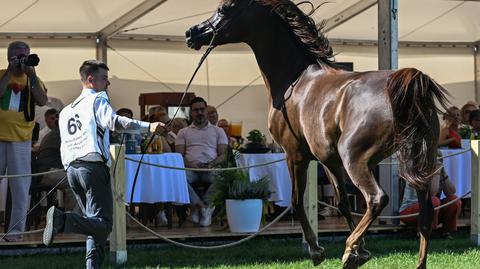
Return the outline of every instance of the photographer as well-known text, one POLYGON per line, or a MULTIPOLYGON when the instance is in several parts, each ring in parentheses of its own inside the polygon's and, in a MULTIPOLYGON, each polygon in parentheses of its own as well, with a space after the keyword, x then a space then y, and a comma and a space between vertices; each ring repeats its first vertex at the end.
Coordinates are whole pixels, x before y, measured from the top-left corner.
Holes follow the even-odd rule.
MULTIPOLYGON (((35 114, 34 108, 36 104, 41 106, 46 104, 47 98, 44 85, 36 75, 35 69, 32 65, 38 64, 38 57, 29 57, 31 51, 27 43, 16 41, 9 44, 7 53, 8 61, 8 68, 0 70, 0 174, 4 175, 8 169, 8 174, 31 174, 31 147, 32 131, 35 124, 34 120, 35 114)), ((28 193, 31 181, 31 177, 22 177, 9 180, 12 200, 12 207, 9 228, 14 232, 23 232, 25 229, 25 216, 28 209, 28 193), (12 224, 18 223, 12 230, 12 224)), ((10 236, 6 240, 15 241, 22 240, 20 236, 10 236)))

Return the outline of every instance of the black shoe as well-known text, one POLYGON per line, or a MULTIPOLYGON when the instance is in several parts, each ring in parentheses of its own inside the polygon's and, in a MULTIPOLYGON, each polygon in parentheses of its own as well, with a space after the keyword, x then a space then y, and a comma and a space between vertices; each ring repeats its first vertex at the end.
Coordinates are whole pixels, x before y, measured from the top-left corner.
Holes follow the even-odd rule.
POLYGON ((63 230, 64 222, 64 213, 61 211, 55 208, 55 206, 51 206, 47 212, 46 217, 46 224, 43 235, 43 242, 46 246, 50 246, 53 242, 53 240, 56 234, 62 230, 63 230))

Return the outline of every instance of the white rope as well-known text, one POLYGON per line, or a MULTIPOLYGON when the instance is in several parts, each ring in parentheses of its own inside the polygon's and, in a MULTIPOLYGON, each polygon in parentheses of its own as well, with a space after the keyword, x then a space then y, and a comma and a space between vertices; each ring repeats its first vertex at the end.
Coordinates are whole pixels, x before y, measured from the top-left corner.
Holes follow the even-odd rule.
POLYGON ((12 236, 23 235, 34 234, 39 233, 44 231, 44 229, 38 229, 36 230, 29 231, 23 232, 19 232, 4 234, 6 233, 0 233, 0 236, 10 235, 12 236))
MULTIPOLYGON (((265 166, 275 163, 285 161, 286 159, 287 158, 282 158, 284 159, 281 159, 265 163, 252 165, 250 166, 239 167, 217 168, 187 168, 163 165, 142 161, 142 164, 144 164, 162 168, 172 169, 176 170, 195 171, 225 171, 241 169, 245 169, 258 167, 265 166)), ((465 153, 471 151, 471 149, 468 149, 463 151, 444 156, 437 158, 440 160, 465 153)), ((397 162, 381 162, 377 164, 380 165, 396 165, 399 163, 397 162)), ((141 161, 129 157, 125 157, 125 160, 127 160, 138 163, 141 161)))
MULTIPOLYGON (((163 165, 142 161, 142 164, 144 164, 162 168, 172 169, 176 170, 195 171, 225 171, 241 169, 245 169, 257 167, 266 166, 274 163, 281 162, 286 160, 286 158, 282 158, 284 159, 281 159, 265 163, 252 165, 250 166, 238 167, 218 168, 187 168, 163 165)), ((125 160, 127 160, 139 163, 141 161, 127 157, 125 157, 125 160)))
MULTIPOLYGON (((405 218, 418 216, 420 214, 418 213, 413 213, 411 214, 404 215, 398 216, 380 216, 376 217, 379 219, 400 219, 405 218)), ((472 192, 468 190, 468 192, 461 196, 442 205, 435 207, 434 210, 436 211, 440 209, 450 205, 454 203, 460 199, 464 198, 472 192)), ((331 205, 322 201, 316 201, 320 204, 325 206, 336 210, 341 214, 340 210, 338 208, 331 205)), ((356 212, 352 212, 350 213, 354 216, 363 217, 364 215, 365 214, 354 213, 356 212)))
POLYGON ((49 171, 36 173, 30 174, 26 174, 8 175, 2 175, 0 176, 0 180, 3 178, 11 178, 28 177, 32 177, 45 175, 57 173, 66 170, 60 169, 54 169, 56 170, 51 170, 49 171))
POLYGON ((50 191, 48 191, 46 195, 39 200, 26 214, 23 218, 18 221, 13 225, 11 227, 5 234, 1 234, 1 236, 0 240, 4 239, 8 241, 8 238, 5 237, 8 235, 19 235, 35 233, 39 232, 39 230, 30 231, 24 232, 11 233, 11 232, 15 226, 16 227, 21 221, 25 220, 30 213, 37 207, 41 204, 43 200, 44 200, 65 180, 67 176, 63 176, 50 191))
POLYGON ((126 212, 127 216, 129 217, 142 228, 147 231, 159 238, 163 240, 178 246, 187 248, 196 249, 200 249, 207 250, 224 248, 231 247, 238 245, 251 239, 255 237, 276 223, 289 211, 291 207, 287 207, 280 215, 271 222, 258 231, 238 241, 221 245, 211 246, 203 246, 191 245, 178 242, 170 239, 154 231, 148 227, 144 225, 130 214, 129 212, 126 212))
MULTIPOLYGON (((444 156, 439 157, 436 159, 440 160, 451 157, 458 155, 463 154, 467 152, 471 151, 471 149, 466 149, 466 150, 454 153, 444 156)), ((397 165, 400 163, 396 162, 381 162, 377 164, 380 165, 397 165)))

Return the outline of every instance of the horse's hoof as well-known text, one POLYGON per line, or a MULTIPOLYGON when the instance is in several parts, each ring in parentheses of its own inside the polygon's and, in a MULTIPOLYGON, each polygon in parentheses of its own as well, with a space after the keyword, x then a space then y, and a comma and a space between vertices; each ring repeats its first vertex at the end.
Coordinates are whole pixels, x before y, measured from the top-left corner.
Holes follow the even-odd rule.
POLYGON ((356 269, 360 266, 359 263, 359 256, 355 254, 351 253, 345 253, 342 259, 343 265, 343 269, 356 269))
POLYGON ((419 269, 426 269, 427 268, 426 264, 418 264, 416 268, 419 269))
POLYGON ((371 259, 371 254, 368 250, 364 249, 360 249, 356 252, 358 256, 358 266, 361 266, 371 259))
POLYGON ((325 253, 323 249, 318 249, 320 250, 315 250, 310 252, 310 256, 312 261, 314 265, 315 266, 316 266, 322 263, 325 259, 326 258, 325 253))

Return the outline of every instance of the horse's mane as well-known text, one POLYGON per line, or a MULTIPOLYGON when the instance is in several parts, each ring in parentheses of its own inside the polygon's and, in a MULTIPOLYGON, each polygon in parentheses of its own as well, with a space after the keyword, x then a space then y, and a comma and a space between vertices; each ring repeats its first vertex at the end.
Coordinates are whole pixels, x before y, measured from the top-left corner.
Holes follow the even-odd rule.
POLYGON ((292 31, 306 47, 311 54, 316 58, 327 64, 331 64, 334 56, 332 47, 330 46, 329 41, 322 31, 324 27, 324 22, 321 23, 318 30, 313 19, 305 14, 296 4, 289 0, 257 0, 258 3, 272 8, 272 12, 276 13, 281 18, 289 25, 292 31))

